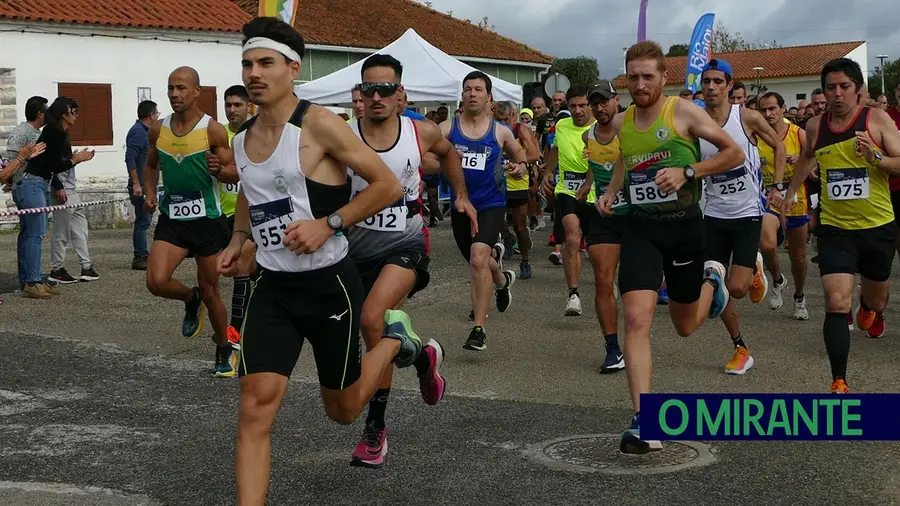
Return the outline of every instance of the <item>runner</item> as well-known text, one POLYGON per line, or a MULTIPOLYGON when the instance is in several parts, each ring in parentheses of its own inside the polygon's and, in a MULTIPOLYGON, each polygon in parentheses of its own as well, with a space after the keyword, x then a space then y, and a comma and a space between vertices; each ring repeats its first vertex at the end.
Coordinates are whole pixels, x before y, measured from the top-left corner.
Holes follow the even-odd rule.
POLYGON ((146 188, 145 207, 153 213, 159 204, 160 212, 148 261, 145 284, 154 296, 185 302, 185 314, 182 324, 182 334, 186 337, 195 337, 203 327, 205 309, 209 310, 216 345, 215 377, 236 377, 237 358, 227 340, 227 313, 219 293, 219 274, 217 270, 217 255, 229 242, 228 222, 222 210, 219 182, 237 183, 238 177, 225 128, 200 110, 198 100, 200 93, 200 79, 195 69, 181 66, 171 73, 168 80, 168 97, 174 113, 149 128, 149 149, 144 174, 146 188), (198 287, 189 288, 173 277, 174 270, 189 256, 193 256, 197 264, 198 287), (159 202, 157 191, 161 173, 163 180, 162 196, 159 202))
MULTIPOLYGON (((724 368, 727 374, 742 375, 753 366, 754 361, 742 337, 739 316, 736 310, 736 299, 741 299, 749 292, 752 303, 759 303, 766 296, 767 284, 762 256, 759 252, 760 235, 765 207, 762 195, 759 152, 755 143, 758 136, 774 147, 774 165, 776 174, 783 174, 785 159, 784 144, 762 115, 737 103, 729 103, 729 93, 733 85, 731 65, 720 59, 711 59, 702 70, 701 79, 707 114, 741 147, 746 161, 740 166, 727 172, 708 176, 705 182, 704 231, 707 259, 730 267, 725 281, 729 295, 729 302, 721 317, 734 345, 734 355, 724 368)), ((717 147, 704 139, 700 139, 701 157, 705 161, 719 154, 717 147)), ((780 195, 772 188, 768 198, 777 206, 780 195)))
POLYGON ((883 310, 887 303, 897 227, 890 198, 888 175, 900 175, 900 141, 895 124, 883 110, 864 107, 857 104, 865 81, 859 64, 848 58, 839 58, 826 63, 822 70, 821 78, 827 101, 828 111, 807 121, 807 139, 781 211, 786 215, 800 186, 818 162, 822 184, 818 230, 819 265, 826 304, 823 334, 832 372, 831 392, 849 393, 846 379, 850 340, 846 317, 852 310, 852 299, 857 273, 862 277, 856 323, 861 330, 878 327, 877 338, 884 333, 883 310))
POLYGON ((581 270, 581 259, 580 250, 583 236, 588 234, 590 216, 595 212, 591 209, 596 200, 593 187, 585 184, 589 173, 587 161, 582 157, 585 146, 583 136, 595 122, 587 98, 587 86, 572 86, 566 93, 568 110, 572 114, 557 121, 553 146, 547 158, 547 167, 559 166, 559 174, 557 183, 553 189, 550 182, 550 173, 545 173, 543 185, 545 192, 555 194, 554 215, 557 225, 555 231, 563 230, 564 240, 556 236, 556 243, 564 242, 563 257, 563 265, 568 291, 564 315, 569 316, 581 316, 583 312, 578 287, 581 270))
MULTIPOLYGON (((516 278, 514 271, 500 268, 505 247, 498 241, 505 222, 506 200, 506 177, 523 178, 527 169, 525 152, 508 129, 494 121, 490 115, 489 103, 492 99, 492 80, 481 71, 473 71, 464 78, 462 85, 463 112, 440 125, 442 133, 454 146, 461 156, 469 199, 477 212, 477 219, 473 221, 469 216, 456 210, 451 211, 451 223, 456 244, 469 265, 471 280, 470 286, 473 309, 471 315, 474 325, 464 345, 465 349, 479 351, 486 350, 484 324, 490 305, 490 295, 492 282, 498 311, 505 312, 512 302, 511 288, 516 278), (514 164, 504 169, 501 158, 504 153, 514 164)), ((451 198, 456 199, 455 190, 451 189, 451 198)))
MULTIPOLYGON (((795 287, 793 296, 794 308, 793 318, 797 320, 809 320, 804 290, 807 273, 807 259, 806 255, 809 217, 808 212, 808 202, 805 185, 801 185, 785 221, 785 230, 782 230, 778 211, 779 207, 770 202, 763 220, 763 230, 760 242, 760 248, 766 267, 772 275, 773 282, 770 293, 769 306, 772 310, 778 310, 783 304, 783 291, 786 284, 786 279, 782 272, 778 252, 780 231, 786 235, 792 275, 795 287)), ((763 139, 759 138, 759 148, 764 186, 767 191, 774 189, 780 193, 784 192, 792 179, 796 164, 805 142, 805 131, 798 126, 784 121, 785 103, 783 97, 776 92, 768 92, 759 99, 760 109, 786 148, 785 169, 782 177, 778 172, 775 161, 775 152, 763 139)))
MULTIPOLYGON (((427 287, 430 277, 428 272, 430 244, 422 213, 420 165, 425 152, 433 153, 440 159, 449 179, 456 189, 456 209, 475 218, 475 212, 468 200, 459 156, 434 123, 398 115, 404 90, 401 81, 403 68, 400 61, 387 54, 377 54, 366 59, 362 66, 361 90, 366 113, 351 126, 358 137, 377 153, 403 185, 405 195, 377 214, 352 226, 348 231, 349 253, 362 277, 365 300, 361 314, 361 331, 368 350, 373 350, 381 342, 386 311, 400 307, 405 299, 427 287)), ((393 368, 387 368, 375 393, 369 402, 366 423, 361 440, 351 457, 352 466, 381 467, 388 449, 385 412, 393 378, 393 368)), ((437 404, 442 398, 445 384, 438 372, 445 353, 439 343, 431 339, 415 362, 423 397, 429 405, 437 404)), ((369 185, 363 177, 351 171, 353 196, 357 195, 369 185)))
POLYGON ((242 175, 232 242, 220 257, 219 267, 222 272, 234 272, 245 241, 252 236, 258 245, 257 260, 262 272, 252 295, 243 329, 240 369, 241 397, 235 462, 238 504, 264 504, 267 491, 271 457, 270 431, 305 338, 313 347, 324 409, 329 418, 343 424, 351 424, 372 397, 387 369, 412 366, 423 350, 405 312, 390 310, 383 315, 383 339, 363 356, 359 333, 364 288, 356 267, 348 257, 348 242, 342 230, 374 215, 403 196, 402 186, 378 155, 357 138, 340 117, 293 95, 293 83, 299 77, 304 40, 291 26, 275 18, 255 18, 243 27, 242 77, 253 102, 259 106, 259 114, 245 124, 234 140, 235 155, 242 175), (369 186, 350 201, 350 184, 346 166, 365 179, 369 186))
MULTIPOLYGON (((618 312, 615 290, 615 279, 626 218, 630 207, 621 189, 612 206, 613 216, 604 216, 597 213, 596 208, 590 211, 595 214, 588 219, 588 231, 586 239, 588 254, 594 271, 595 287, 595 309, 605 340, 606 357, 600 369, 601 373, 615 372, 624 369, 625 365, 617 334, 618 312)), ((591 110, 595 121, 594 126, 583 134, 590 171, 586 184, 593 185, 595 194, 601 198, 605 195, 615 169, 615 165, 620 153, 619 142, 613 123, 618 113, 619 100, 615 89, 609 81, 601 80, 587 92, 591 110)))
POLYGON ((708 318, 717 318, 728 303, 724 266, 717 261, 704 261, 702 212, 699 205, 702 178, 717 173, 724 173, 745 161, 744 151, 701 109, 676 97, 666 97, 663 93, 666 76, 665 55, 657 42, 643 41, 632 46, 626 53, 627 82, 634 103, 614 121, 621 149, 613 177, 604 196, 596 205, 602 214, 611 215, 616 196, 623 188, 630 205, 630 213, 623 233, 618 286, 622 294, 625 326, 626 371, 635 413, 630 427, 623 433, 620 450, 625 453, 644 453, 662 448, 659 441, 640 440, 640 394, 650 392, 651 372, 650 329, 663 276, 667 284, 670 316, 679 336, 688 337, 708 318), (721 151, 716 156, 700 162, 699 139, 709 141, 721 151))
MULTIPOLYGON (((513 234, 508 234, 511 240, 504 241, 505 254, 506 258, 510 257, 516 244, 521 257, 519 269, 519 278, 524 279, 529 279, 533 276, 530 261, 530 254, 533 244, 527 224, 527 217, 529 198, 530 175, 533 164, 540 159, 539 147, 531 131, 527 126, 523 128, 518 119, 518 115, 513 102, 499 102, 496 107, 495 119, 511 129, 516 140, 526 153, 528 170, 523 178, 506 177, 507 206, 512 218, 513 234)), ((504 226, 504 232, 508 232, 508 228, 504 226)))
MULTIPOLYGON (((249 240, 244 246, 237 273, 233 279, 232 307, 230 323, 227 329, 227 337, 232 346, 239 350, 240 334, 249 301, 252 285, 256 280, 255 245, 249 240)), ((230 145, 242 125, 250 116, 250 99, 245 87, 241 85, 233 85, 224 92, 225 110, 228 121, 226 128, 230 145)), ((240 183, 220 183, 220 192, 223 211, 228 219, 229 230, 233 232, 234 226, 234 216, 240 183)))

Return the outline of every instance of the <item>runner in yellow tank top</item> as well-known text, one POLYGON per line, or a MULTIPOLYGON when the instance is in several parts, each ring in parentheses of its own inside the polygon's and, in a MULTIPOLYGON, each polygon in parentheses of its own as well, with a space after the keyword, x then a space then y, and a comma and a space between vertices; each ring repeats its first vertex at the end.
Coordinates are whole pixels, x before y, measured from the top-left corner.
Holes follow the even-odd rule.
MULTIPOLYGON (((809 217, 808 212, 808 202, 805 184, 796 193, 795 201, 786 215, 784 231, 779 220, 779 209, 769 202, 767 208, 767 214, 763 216, 763 223, 760 241, 760 252, 773 280, 769 296, 769 307, 773 310, 779 309, 784 303, 783 292, 786 285, 786 278, 782 273, 778 250, 781 243, 779 236, 783 233, 787 238, 791 269, 795 288, 793 296, 794 310, 793 317, 797 320, 809 320, 804 291, 808 262, 806 255, 809 217)), ((783 97, 777 93, 771 92, 762 96, 759 101, 759 110, 783 141, 787 154, 784 174, 780 176, 776 174, 773 149, 760 139, 758 144, 764 188, 785 191, 793 177, 795 167, 805 142, 806 132, 793 123, 785 122, 784 115, 786 109, 783 97)))
MULTIPOLYGON (((532 275, 530 260, 530 254, 533 244, 527 225, 527 206, 529 202, 530 170, 521 178, 516 178, 508 172, 506 178, 507 190, 506 194, 507 208, 512 216, 513 233, 510 233, 508 226, 504 227, 503 236, 504 248, 504 260, 512 257, 516 243, 520 254, 519 279, 530 279, 532 275)), ((518 110, 513 102, 498 102, 494 111, 495 119, 506 125, 511 125, 511 129, 519 144, 526 152, 527 160, 530 169, 532 164, 540 159, 540 152, 537 142, 529 128, 518 121, 518 110)), ((504 163, 508 165, 508 160, 504 157, 504 163)))
POLYGON ((545 175, 543 187, 546 193, 555 193, 554 218, 561 227, 557 225, 554 230, 563 230, 565 237, 562 253, 565 279, 569 289, 564 314, 568 316, 582 316, 582 310, 578 285, 581 269, 581 260, 580 249, 582 237, 588 233, 589 221, 594 212, 591 208, 595 201, 594 189, 587 184, 588 168, 587 161, 583 158, 584 144, 582 136, 594 123, 587 97, 588 90, 586 86, 574 85, 566 93, 568 109, 571 115, 556 122, 554 143, 547 160, 547 167, 551 168, 558 164, 559 174, 555 189, 551 189, 550 180, 552 173, 549 169, 545 175))
POLYGON ((827 112, 809 120, 807 124, 807 139, 781 211, 788 212, 790 203, 802 183, 818 162, 822 187, 820 222, 817 227, 819 264, 826 304, 823 332, 832 372, 831 392, 849 393, 846 378, 850 344, 850 333, 847 319, 852 309, 852 297, 858 273, 862 278, 856 324, 874 338, 884 334, 883 310, 888 300, 889 283, 897 233, 888 184, 888 175, 900 175, 900 140, 896 126, 885 111, 858 106, 864 84, 863 74, 858 63, 848 58, 838 58, 827 63, 821 72, 828 108, 827 112))
POLYGON ((625 348, 628 352, 628 382, 635 413, 630 426, 623 434, 619 450, 625 453, 645 453, 663 448, 659 441, 642 440, 640 433, 640 394, 650 392, 651 364, 650 333, 660 285, 665 274, 669 298, 669 313, 679 336, 689 336, 709 317, 718 317, 728 303, 724 266, 717 262, 705 262, 703 216, 699 211, 700 183, 705 176, 722 173, 740 166, 745 160, 745 153, 708 114, 690 101, 664 96, 666 60, 661 47, 654 41, 641 41, 626 52, 626 79, 634 103, 614 121, 622 151, 605 196, 597 201, 598 210, 607 217, 613 214, 612 207, 619 190, 624 189, 632 210, 622 238, 619 283, 625 317, 625 348), (718 154, 700 162, 699 138, 708 141, 719 150, 718 154))

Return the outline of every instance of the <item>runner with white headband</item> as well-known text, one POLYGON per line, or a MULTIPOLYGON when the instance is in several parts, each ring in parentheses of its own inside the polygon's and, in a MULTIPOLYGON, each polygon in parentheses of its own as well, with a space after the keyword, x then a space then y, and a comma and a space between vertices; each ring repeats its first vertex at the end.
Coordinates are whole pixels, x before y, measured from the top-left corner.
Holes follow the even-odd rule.
POLYGON ((365 290, 359 273, 349 254, 344 229, 368 219, 403 197, 402 185, 380 157, 349 129, 345 121, 328 110, 293 95, 293 84, 300 74, 299 56, 304 51, 304 39, 289 25, 275 18, 256 18, 244 26, 243 81, 260 114, 245 123, 232 142, 241 182, 231 243, 220 256, 219 270, 226 273, 235 272, 243 243, 251 237, 258 246, 257 259, 261 274, 256 288, 252 293, 243 327, 240 366, 241 396, 236 457, 237 504, 263 504, 267 492, 271 457, 270 431, 305 339, 312 344, 324 408, 328 417, 342 424, 352 424, 374 394, 387 369, 412 366, 424 348, 404 311, 386 311, 382 339, 363 355, 359 329, 365 290), (351 200, 348 168, 369 184, 351 200))

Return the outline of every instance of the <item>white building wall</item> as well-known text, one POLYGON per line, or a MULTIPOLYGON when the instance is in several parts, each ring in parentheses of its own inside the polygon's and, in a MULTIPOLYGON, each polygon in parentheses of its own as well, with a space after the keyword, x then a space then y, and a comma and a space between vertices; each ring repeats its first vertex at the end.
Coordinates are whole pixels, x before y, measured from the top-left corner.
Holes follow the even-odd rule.
POLYGON ((180 42, 34 33, 1 32, 0 47, 9 48, 0 58, 0 67, 15 69, 17 121, 24 121, 25 102, 30 96, 39 95, 53 101, 58 93, 58 83, 94 83, 111 85, 113 134, 113 146, 95 146, 96 154, 92 161, 79 165, 76 176, 85 184, 124 182, 127 175, 124 163, 126 134, 137 119, 138 87, 151 87, 151 99, 156 102, 162 117, 172 112, 167 99, 167 79, 170 72, 183 64, 198 70, 202 86, 216 86, 219 122, 225 122, 223 93, 230 85, 241 84, 240 47, 238 38, 226 43, 180 42))

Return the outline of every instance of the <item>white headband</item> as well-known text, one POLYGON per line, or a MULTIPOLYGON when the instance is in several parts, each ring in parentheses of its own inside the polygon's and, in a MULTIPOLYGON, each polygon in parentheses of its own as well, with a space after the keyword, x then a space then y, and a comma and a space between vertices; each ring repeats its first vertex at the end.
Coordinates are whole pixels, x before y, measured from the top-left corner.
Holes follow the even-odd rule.
POLYGON ((255 37, 250 39, 243 45, 242 52, 245 52, 252 49, 268 49, 273 50, 282 54, 286 57, 293 61, 301 61, 301 56, 294 50, 284 44, 268 38, 260 37, 255 37))

